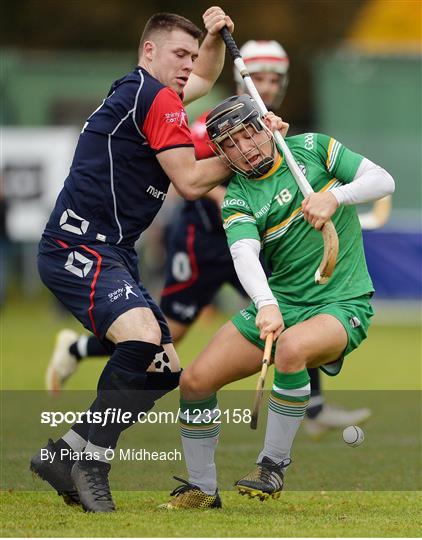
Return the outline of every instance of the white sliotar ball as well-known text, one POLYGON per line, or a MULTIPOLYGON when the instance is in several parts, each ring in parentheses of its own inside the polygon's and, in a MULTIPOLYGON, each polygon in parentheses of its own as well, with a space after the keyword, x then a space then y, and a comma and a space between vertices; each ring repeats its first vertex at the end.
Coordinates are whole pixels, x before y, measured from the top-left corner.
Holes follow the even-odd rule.
POLYGON ((347 426, 343 431, 343 439, 346 444, 353 447, 361 445, 364 440, 364 433, 362 429, 358 426, 347 426))

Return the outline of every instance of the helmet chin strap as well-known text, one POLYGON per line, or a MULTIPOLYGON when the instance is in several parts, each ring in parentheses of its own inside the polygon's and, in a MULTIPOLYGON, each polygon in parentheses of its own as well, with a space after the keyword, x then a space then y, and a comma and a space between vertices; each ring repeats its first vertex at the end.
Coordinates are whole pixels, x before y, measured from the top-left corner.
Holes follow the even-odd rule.
POLYGON ((248 178, 258 178, 268 173, 274 164, 275 160, 276 147, 275 144, 274 139, 272 139, 272 156, 268 156, 263 158, 258 165, 254 166, 250 172, 247 175, 248 178))
POLYGON ((274 157, 266 157, 256 166, 254 166, 250 173, 248 175, 249 178, 258 178, 266 174, 271 168, 274 164, 274 157))

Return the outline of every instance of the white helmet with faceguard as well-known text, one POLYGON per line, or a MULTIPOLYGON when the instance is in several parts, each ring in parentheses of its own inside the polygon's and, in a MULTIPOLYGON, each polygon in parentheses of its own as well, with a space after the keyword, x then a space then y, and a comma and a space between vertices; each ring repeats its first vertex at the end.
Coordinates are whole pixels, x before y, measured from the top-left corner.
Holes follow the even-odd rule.
MULTIPOLYGON (((276 40, 248 40, 240 49, 240 53, 244 61, 246 68, 251 75, 257 73, 277 73, 280 77, 280 88, 276 101, 270 105, 272 110, 276 109, 280 104, 285 94, 288 84, 289 59, 285 50, 276 40)), ((234 78, 237 84, 246 91, 243 80, 238 70, 234 68, 234 78)))
POLYGON ((256 178, 262 176, 268 172, 274 163, 275 145, 272 133, 265 125, 253 99, 247 93, 239 96, 233 96, 225 100, 208 113, 206 120, 206 126, 209 137, 218 155, 223 158, 232 170, 249 178, 256 178), (243 129, 252 143, 250 152, 244 153, 236 143, 232 136, 243 129), (222 144, 227 138, 238 149, 239 158, 235 160, 230 159, 224 150, 222 144), (254 134, 265 132, 268 136, 257 144, 254 138, 254 134), (271 144, 270 156, 265 155, 262 148, 269 143, 271 144), (241 167, 239 162, 248 164, 248 171, 241 167), (260 159, 256 160, 257 152, 260 159), (254 156, 254 162, 249 160, 254 156), (252 126, 252 130, 247 129, 252 126))

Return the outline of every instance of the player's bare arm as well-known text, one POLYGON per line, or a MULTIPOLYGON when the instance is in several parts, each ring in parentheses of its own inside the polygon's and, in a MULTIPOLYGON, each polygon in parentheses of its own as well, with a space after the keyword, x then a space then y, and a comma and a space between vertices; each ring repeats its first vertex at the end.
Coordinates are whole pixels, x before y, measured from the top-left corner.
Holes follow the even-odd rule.
POLYGON ((226 25, 232 33, 234 26, 232 20, 224 12, 220 7, 214 6, 206 10, 203 16, 204 23, 207 33, 199 50, 199 54, 194 64, 193 69, 185 88, 184 95, 184 99, 185 105, 208 93, 214 84, 221 72, 224 64, 225 50, 224 43, 218 32, 226 25))
POLYGON ((218 157, 214 157, 202 160, 196 160, 193 147, 181 147, 179 148, 173 148, 162 152, 157 155, 157 159, 177 191, 182 197, 188 200, 194 200, 203 196, 209 191, 221 183, 231 174, 229 169, 218 157))

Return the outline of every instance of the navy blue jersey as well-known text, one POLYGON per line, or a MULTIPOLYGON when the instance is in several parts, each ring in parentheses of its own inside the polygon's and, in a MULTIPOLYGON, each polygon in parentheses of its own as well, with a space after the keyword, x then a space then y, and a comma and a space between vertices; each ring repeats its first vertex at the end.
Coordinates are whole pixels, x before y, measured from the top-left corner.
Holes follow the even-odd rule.
POLYGON ((222 234, 223 230, 222 226, 214 231, 204 232, 203 228, 182 214, 181 218, 170 228, 167 240, 165 275, 165 284, 161 294, 160 306, 165 316, 182 324, 192 324, 205 306, 209 305, 221 287, 226 283, 231 284, 242 296, 247 296, 242 287, 236 274, 227 242, 222 234))
POLYGON ((100 106, 88 119, 81 133, 69 174, 45 229, 45 234, 75 243, 103 242, 124 247, 131 247, 145 229, 150 225, 163 203, 169 186, 169 180, 156 157, 157 153, 172 148, 183 146, 193 146, 186 115, 181 99, 173 90, 165 86, 143 69, 138 66, 134 71, 114 82, 108 95, 100 106))
POLYGON ((221 210, 214 201, 206 198, 201 198, 195 201, 184 201, 181 212, 184 219, 189 222, 196 225, 198 229, 204 232, 214 232, 221 235, 221 239, 226 245, 227 242, 224 230, 222 226, 221 210))

